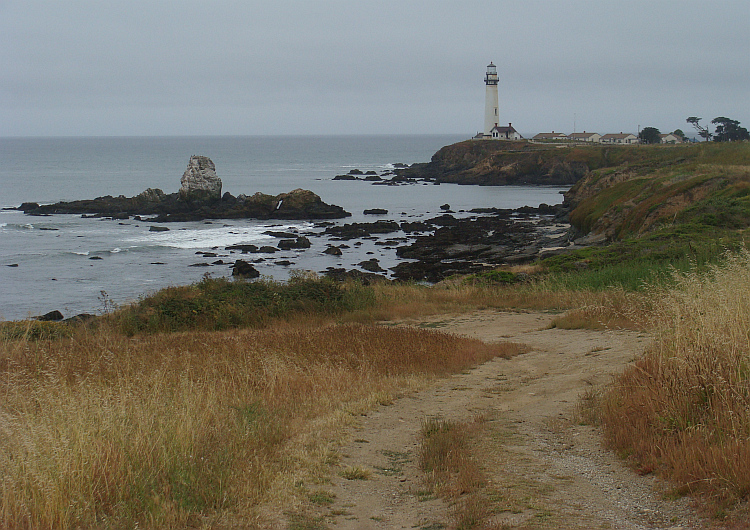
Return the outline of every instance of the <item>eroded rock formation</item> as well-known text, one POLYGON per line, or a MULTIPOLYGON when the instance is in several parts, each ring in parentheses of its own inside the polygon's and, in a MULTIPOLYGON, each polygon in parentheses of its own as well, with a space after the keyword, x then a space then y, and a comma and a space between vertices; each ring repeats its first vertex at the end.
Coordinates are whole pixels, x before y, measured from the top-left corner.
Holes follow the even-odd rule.
POLYGON ((181 187, 179 191, 179 195, 181 199, 191 201, 199 200, 197 201, 215 200, 221 197, 222 184, 221 179, 217 176, 214 163, 211 159, 205 156, 192 155, 186 169, 181 179, 181 187))

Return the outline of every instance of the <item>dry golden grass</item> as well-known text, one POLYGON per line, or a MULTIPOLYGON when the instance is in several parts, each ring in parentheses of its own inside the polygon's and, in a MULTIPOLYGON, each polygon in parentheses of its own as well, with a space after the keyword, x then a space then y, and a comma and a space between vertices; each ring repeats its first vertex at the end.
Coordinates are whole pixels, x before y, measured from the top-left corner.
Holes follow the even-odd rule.
POLYGON ((483 489, 487 484, 487 478, 478 461, 472 453, 472 447, 485 422, 482 417, 477 417, 471 422, 455 422, 429 418, 423 423, 419 453, 420 468, 425 472, 425 483, 430 492, 451 501, 451 515, 457 529, 471 529, 484 522, 492 513, 489 504, 483 494, 483 489))
MULTIPOLYGON (((455 280, 428 287, 414 284, 391 284, 374 286, 376 302, 373 307, 348 313, 341 319, 352 322, 368 322, 394 320, 454 312, 461 312, 488 308, 512 310, 577 310, 583 319, 595 327, 603 320, 614 326, 630 327, 634 325, 633 319, 646 299, 641 295, 618 289, 604 291, 582 290, 564 290, 549 286, 543 281, 537 281, 522 285, 487 285, 467 284, 460 280, 455 280)), ((559 327, 566 327, 562 320, 559 327)), ((578 327, 587 327, 582 322, 578 327)))
POLYGON ((103 328, 93 331, 79 330, 68 338, 4 341, 0 346, 0 491, 0 528, 120 527, 171 528, 190 526, 252 527, 261 521, 261 506, 272 504, 291 506, 305 502, 299 484, 323 480, 334 449, 357 414, 430 377, 445 375, 496 356, 518 353, 513 346, 490 345, 429 330, 355 325, 312 326, 282 325, 266 330, 161 334, 128 338, 103 328))
POLYGON ((750 499, 750 253, 729 257, 725 264, 703 275, 691 274, 677 276, 674 289, 651 292, 654 307, 644 315, 658 338, 644 356, 622 374, 601 398, 603 423, 610 445, 629 456, 640 472, 658 471, 673 480, 681 492, 699 493, 715 501, 715 505, 721 509, 750 499))

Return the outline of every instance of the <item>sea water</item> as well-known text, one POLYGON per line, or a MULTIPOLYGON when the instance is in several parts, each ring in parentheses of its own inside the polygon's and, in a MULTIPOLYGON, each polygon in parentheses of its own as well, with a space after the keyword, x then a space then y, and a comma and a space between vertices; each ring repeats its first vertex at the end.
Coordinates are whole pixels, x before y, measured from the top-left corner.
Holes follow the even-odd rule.
MULTIPOLYGON (((427 218, 442 214, 440 206, 447 203, 458 216, 475 207, 510 208, 560 203, 563 188, 523 186, 484 187, 422 184, 387 186, 358 181, 333 181, 334 176, 356 169, 381 173, 397 165, 425 162, 441 147, 466 138, 459 135, 428 135, 420 136, 196 137, 0 138, 0 208, 15 207, 24 202, 47 203, 109 195, 133 196, 148 188, 160 188, 168 194, 177 191, 191 154, 211 157, 226 193, 251 195, 257 191, 274 195, 301 188, 316 192, 325 202, 341 206, 353 215, 337 224, 385 219, 400 221, 427 218), (364 216, 364 209, 387 208, 388 216, 364 216)), ((169 232, 152 232, 148 222, 85 219, 78 215, 29 216, 14 210, 1 210, 0 215, 0 319, 15 320, 57 309, 67 316, 83 312, 96 313, 113 304, 123 304, 164 287, 197 282, 207 273, 214 277, 231 276, 228 264, 237 259, 266 259, 254 265, 265 276, 284 281, 293 269, 323 271, 329 267, 356 268, 357 263, 375 257, 384 269, 397 264, 394 246, 375 245, 372 240, 361 240, 338 257, 322 254, 328 244, 341 244, 315 235, 323 232, 311 222, 238 220, 168 224, 169 232), (270 230, 311 234, 311 249, 281 252, 271 255, 229 253, 224 247, 236 244, 275 245, 279 239, 264 233, 270 230), (216 252, 216 257, 204 258, 201 252, 216 252)))

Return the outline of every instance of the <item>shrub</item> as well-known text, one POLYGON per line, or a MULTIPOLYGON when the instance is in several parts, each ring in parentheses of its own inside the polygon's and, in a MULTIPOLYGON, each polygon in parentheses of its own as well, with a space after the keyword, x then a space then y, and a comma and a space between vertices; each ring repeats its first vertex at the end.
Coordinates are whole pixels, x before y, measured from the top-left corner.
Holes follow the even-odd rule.
POLYGON ((712 267, 708 273, 675 274, 675 288, 652 293, 657 308, 648 315, 658 338, 645 355, 619 377, 602 397, 602 420, 609 443, 633 462, 643 472, 656 471, 674 480, 681 491, 706 494, 724 503, 741 501, 750 495, 750 345, 750 253, 745 252, 729 258, 725 265, 712 267))

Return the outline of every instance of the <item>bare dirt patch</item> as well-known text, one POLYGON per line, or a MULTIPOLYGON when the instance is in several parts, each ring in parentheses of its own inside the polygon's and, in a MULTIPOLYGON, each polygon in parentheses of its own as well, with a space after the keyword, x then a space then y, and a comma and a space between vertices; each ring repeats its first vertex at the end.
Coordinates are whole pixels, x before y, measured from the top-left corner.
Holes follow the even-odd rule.
POLYGON ((597 428, 576 423, 576 402, 585 391, 606 381, 642 352, 650 337, 635 332, 549 329, 554 314, 480 311, 465 315, 445 316, 406 323, 478 338, 487 342, 507 341, 528 344, 532 351, 509 360, 495 359, 473 369, 438 382, 430 388, 363 415, 349 445, 342 448, 342 456, 327 492, 333 501, 319 511, 328 527, 343 529, 419 528, 425 530, 452 527, 450 506, 426 492, 418 466, 419 431, 426 417, 462 421, 481 415, 487 425, 478 441, 478 455, 490 480, 487 491, 495 516, 487 522, 499 528, 705 528, 709 524, 698 516, 685 498, 671 499, 667 489, 652 476, 640 476, 602 446, 597 428), (350 469, 367 470, 360 478, 345 478, 350 469))

